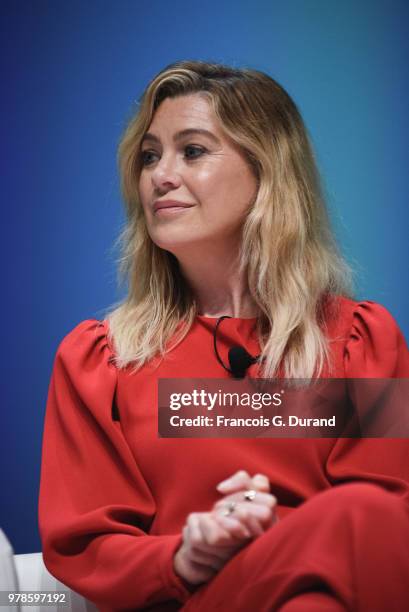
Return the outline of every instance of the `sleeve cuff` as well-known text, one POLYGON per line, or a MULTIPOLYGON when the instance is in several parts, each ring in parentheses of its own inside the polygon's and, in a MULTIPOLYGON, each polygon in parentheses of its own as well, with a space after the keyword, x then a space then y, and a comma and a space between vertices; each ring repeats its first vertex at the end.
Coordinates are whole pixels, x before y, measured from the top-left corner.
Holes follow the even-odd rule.
POLYGON ((191 597, 193 593, 194 585, 192 585, 192 591, 189 590, 181 577, 176 574, 174 569, 173 560, 176 553, 182 542, 182 535, 180 534, 168 536, 168 544, 167 549, 161 564, 161 570, 163 579, 167 589, 171 593, 173 598, 177 599, 179 602, 184 603, 191 597))

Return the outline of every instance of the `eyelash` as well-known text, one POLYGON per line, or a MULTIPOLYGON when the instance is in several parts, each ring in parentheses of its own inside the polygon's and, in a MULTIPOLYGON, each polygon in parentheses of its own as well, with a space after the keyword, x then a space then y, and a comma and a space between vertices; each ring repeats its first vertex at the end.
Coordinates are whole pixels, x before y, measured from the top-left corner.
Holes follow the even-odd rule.
MULTIPOLYGON (((187 145, 184 147, 185 157, 188 161, 196 160, 208 151, 202 146, 194 145, 187 145), (185 156, 188 149, 193 150, 199 154, 190 158, 185 156)), ((150 150, 145 150, 140 152, 141 163, 143 167, 149 166, 153 164, 154 160, 147 161, 148 155, 157 155, 157 152, 150 150)))

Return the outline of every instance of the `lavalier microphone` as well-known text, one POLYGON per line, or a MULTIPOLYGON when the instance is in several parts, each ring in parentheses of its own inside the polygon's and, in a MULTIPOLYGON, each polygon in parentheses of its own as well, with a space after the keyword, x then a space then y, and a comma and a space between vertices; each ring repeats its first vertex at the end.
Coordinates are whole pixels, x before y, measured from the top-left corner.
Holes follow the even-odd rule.
POLYGON ((234 378, 244 378, 247 370, 250 366, 257 362, 259 356, 255 357, 251 356, 243 346, 237 345, 232 347, 231 347, 228 353, 228 358, 231 372, 234 378))
POLYGON ((229 367, 224 364, 219 354, 217 347, 217 331, 221 321, 227 318, 233 318, 226 315, 219 318, 215 326, 213 336, 215 356, 224 369, 234 376, 234 378, 241 379, 245 377, 248 368, 259 360, 260 355, 254 357, 248 353, 248 352, 242 345, 236 345, 230 348, 228 353, 229 367))

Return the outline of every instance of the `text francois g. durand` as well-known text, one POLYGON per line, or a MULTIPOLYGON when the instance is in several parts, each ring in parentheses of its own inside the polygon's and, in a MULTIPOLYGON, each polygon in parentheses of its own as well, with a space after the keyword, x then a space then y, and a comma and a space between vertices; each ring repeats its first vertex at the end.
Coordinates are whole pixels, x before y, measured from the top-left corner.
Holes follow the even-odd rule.
MULTIPOLYGON (((219 414, 214 417, 206 416, 201 414, 193 417, 183 417, 176 415, 170 416, 170 425, 174 427, 264 427, 272 426, 277 427, 320 427, 324 426, 335 427, 336 423, 335 415, 328 418, 308 418, 295 415, 275 415, 270 418, 265 416, 241 418, 237 417, 228 417, 219 414)), ((193 407, 202 408, 212 411, 216 407, 237 406, 248 407, 256 411, 269 406, 279 407, 282 403, 282 396, 284 392, 271 394, 267 393, 228 393, 220 391, 213 393, 202 390, 194 390, 190 393, 174 393, 170 394, 169 408, 173 411, 177 411, 184 407, 193 407)))

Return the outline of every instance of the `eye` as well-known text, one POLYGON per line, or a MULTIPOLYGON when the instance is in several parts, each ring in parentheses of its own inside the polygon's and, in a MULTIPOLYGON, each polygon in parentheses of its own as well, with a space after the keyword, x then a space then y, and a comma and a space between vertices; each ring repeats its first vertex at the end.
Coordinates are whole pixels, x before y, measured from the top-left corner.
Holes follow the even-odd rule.
POLYGON ((148 166, 152 164, 159 157, 157 153, 155 151, 151 150, 142 150, 140 154, 140 158, 142 166, 148 166))
POLYGON ((207 151, 204 147, 196 145, 187 145, 184 150, 185 154, 185 156, 188 160, 192 160, 197 158, 204 154, 207 151))

